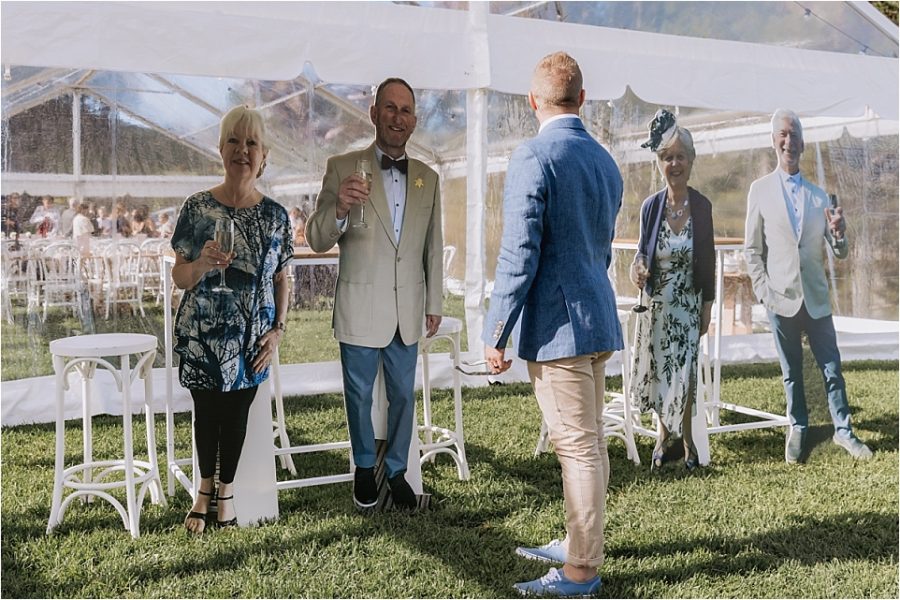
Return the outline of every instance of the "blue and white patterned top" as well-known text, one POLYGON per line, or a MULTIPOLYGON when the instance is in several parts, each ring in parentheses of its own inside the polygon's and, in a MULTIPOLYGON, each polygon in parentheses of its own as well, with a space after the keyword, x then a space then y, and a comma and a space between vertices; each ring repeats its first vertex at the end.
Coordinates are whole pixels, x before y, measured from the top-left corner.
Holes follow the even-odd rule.
POLYGON ((228 217, 234 220, 234 250, 236 257, 225 272, 226 283, 234 293, 215 292, 211 289, 219 283, 220 271, 212 270, 194 288, 185 291, 175 318, 175 352, 180 356, 179 379, 182 386, 189 389, 229 391, 257 386, 268 377, 268 368, 259 373, 252 372, 252 362, 258 350, 256 341, 273 327, 275 316, 274 275, 286 267, 293 256, 293 238, 287 211, 270 197, 264 197, 255 207, 236 209, 220 204, 209 191, 201 191, 187 198, 180 212, 172 239, 173 250, 188 261, 196 261, 206 241, 214 239, 215 223, 218 218, 228 217))

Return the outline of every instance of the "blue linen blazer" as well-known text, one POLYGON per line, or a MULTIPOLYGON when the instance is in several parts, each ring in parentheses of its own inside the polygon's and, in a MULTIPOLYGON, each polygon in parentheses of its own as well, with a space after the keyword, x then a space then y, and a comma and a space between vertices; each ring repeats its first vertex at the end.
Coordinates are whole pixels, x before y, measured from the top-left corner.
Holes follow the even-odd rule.
POLYGON ((615 161, 586 131, 580 119, 565 118, 551 122, 534 138, 521 145, 512 155, 506 176, 503 210, 504 226, 493 291, 482 337, 487 346, 504 348, 517 320, 522 317, 515 340, 517 356, 530 361, 546 361, 620 349, 623 345, 614 292, 607 275, 616 220, 622 201, 623 181, 615 161))

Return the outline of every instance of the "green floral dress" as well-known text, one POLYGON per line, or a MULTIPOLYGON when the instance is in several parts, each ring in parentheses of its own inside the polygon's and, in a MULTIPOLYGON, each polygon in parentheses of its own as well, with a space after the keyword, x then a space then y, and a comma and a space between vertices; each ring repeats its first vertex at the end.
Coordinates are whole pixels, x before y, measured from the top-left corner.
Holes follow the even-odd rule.
POLYGON ((683 415, 690 391, 695 388, 701 304, 700 294, 694 289, 692 260, 693 250, 692 218, 688 219, 682 231, 676 235, 665 220, 660 228, 651 279, 652 296, 648 310, 638 316, 631 389, 632 399, 642 412, 655 411, 668 431, 677 436, 681 435, 683 415))

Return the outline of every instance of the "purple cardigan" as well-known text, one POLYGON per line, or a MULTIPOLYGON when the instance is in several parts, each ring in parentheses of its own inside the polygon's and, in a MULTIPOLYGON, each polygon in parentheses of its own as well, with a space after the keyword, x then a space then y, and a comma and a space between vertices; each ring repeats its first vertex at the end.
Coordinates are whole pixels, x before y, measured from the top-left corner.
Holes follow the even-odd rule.
MULTIPOLYGON (((701 292, 704 303, 715 300, 715 265, 716 259, 713 234, 712 207, 710 200, 692 188, 688 186, 693 232, 693 279, 695 290, 701 292)), ((646 256, 651 275, 644 288, 645 294, 652 295, 650 282, 657 269, 654 260, 660 227, 665 216, 666 188, 644 200, 641 210, 641 221, 638 251, 646 256)))

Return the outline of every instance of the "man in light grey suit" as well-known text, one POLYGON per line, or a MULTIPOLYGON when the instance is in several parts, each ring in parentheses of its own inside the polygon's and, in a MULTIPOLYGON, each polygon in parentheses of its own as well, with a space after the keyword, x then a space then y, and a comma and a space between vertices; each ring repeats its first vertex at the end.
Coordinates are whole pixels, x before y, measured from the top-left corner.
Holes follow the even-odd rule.
POLYGON ((832 316, 824 262, 825 244, 839 258, 845 258, 850 248, 841 207, 832 208, 825 192, 800 175, 800 158, 804 148, 802 126, 796 114, 780 108, 772 116, 772 138, 778 161, 776 171, 753 182, 749 190, 745 238, 745 254, 755 294, 767 310, 782 368, 790 426, 786 435, 785 460, 792 465, 801 460, 808 421, 802 369, 803 364, 801 334, 806 331, 811 349, 824 378, 828 403, 835 430, 833 441, 857 459, 869 459, 873 453, 851 432, 850 413, 832 316))
POLYGON ((376 128, 376 141, 365 149, 329 158, 315 210, 307 222, 306 238, 313 251, 324 252, 340 244, 339 273, 336 286, 333 325, 340 346, 344 391, 353 456, 355 461, 354 502, 359 508, 375 507, 378 497, 375 478, 376 448, 371 413, 374 382, 381 360, 389 406, 385 468, 394 503, 402 508, 415 508, 416 498, 404 476, 414 423, 414 386, 418 344, 424 328, 429 338, 439 329, 442 311, 442 238, 440 188, 437 174, 421 161, 406 158, 405 146, 416 125, 414 92, 406 81, 391 77, 378 86, 369 116, 376 128), (356 172, 357 160, 364 159, 376 168, 370 187, 356 172), (362 221, 364 204, 366 226, 362 221))
POLYGON ((610 467, 602 428, 605 384, 605 364, 613 351, 623 348, 614 292, 607 276, 616 217, 622 203, 623 181, 614 160, 587 132, 577 114, 585 98, 580 68, 573 58, 560 51, 541 60, 534 72, 528 101, 541 124, 538 135, 515 150, 508 166, 504 195, 504 226, 494 288, 483 334, 485 358, 495 374, 507 370, 512 362, 505 359, 505 347, 516 321, 521 318, 516 354, 528 362, 528 371, 562 469, 567 537, 536 548, 517 548, 517 554, 534 560, 564 563, 540 579, 514 585, 519 594, 542 596, 582 596, 596 593, 602 584, 597 570, 603 561, 605 502, 610 467))

